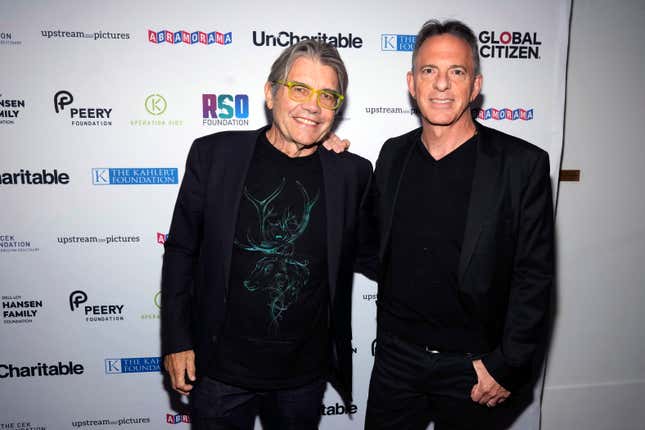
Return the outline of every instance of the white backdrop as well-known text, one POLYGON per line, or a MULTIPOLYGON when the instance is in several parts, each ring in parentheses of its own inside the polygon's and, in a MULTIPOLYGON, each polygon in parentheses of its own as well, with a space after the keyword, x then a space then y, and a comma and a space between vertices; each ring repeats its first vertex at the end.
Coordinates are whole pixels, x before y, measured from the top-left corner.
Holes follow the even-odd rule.
MULTIPOLYGON (((351 150, 375 161, 383 140, 419 126, 407 94, 405 75, 410 66, 412 36, 427 18, 458 18, 469 24, 480 38, 484 83, 480 122, 529 140, 550 152, 552 179, 557 180, 562 142, 565 74, 570 3, 557 0, 477 3, 463 0, 448 3, 412 1, 352 3, 335 0, 310 6, 291 0, 278 3, 194 1, 188 7, 172 1, 121 1, 13 2, 0 2, 0 231, 0 290, 2 309, 0 368, 0 428, 57 429, 84 427, 157 429, 171 424, 186 428, 189 420, 181 403, 171 402, 159 370, 159 286, 163 245, 189 145, 195 137, 229 129, 253 129, 266 124, 262 89, 271 64, 291 38, 306 35, 338 39, 350 75, 348 101, 336 133, 352 140, 351 150), (197 43, 154 43, 161 31, 194 33, 197 43)), ((337 395, 331 388, 324 399, 323 429, 362 429, 375 333, 375 284, 357 276, 353 298, 355 415, 348 418, 337 395)), ((539 418, 537 404, 517 427, 534 429, 539 418)))

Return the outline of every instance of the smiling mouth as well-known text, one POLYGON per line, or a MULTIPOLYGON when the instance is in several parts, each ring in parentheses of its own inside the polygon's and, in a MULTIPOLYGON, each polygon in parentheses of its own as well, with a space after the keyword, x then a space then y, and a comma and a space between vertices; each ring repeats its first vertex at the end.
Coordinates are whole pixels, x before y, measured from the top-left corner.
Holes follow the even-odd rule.
POLYGON ((453 99, 431 99, 429 100, 433 103, 441 104, 445 104, 452 103, 453 101, 453 99))
POLYGON ((306 118, 298 117, 294 117, 294 120, 299 123, 307 125, 311 125, 313 126, 318 125, 318 122, 306 118))

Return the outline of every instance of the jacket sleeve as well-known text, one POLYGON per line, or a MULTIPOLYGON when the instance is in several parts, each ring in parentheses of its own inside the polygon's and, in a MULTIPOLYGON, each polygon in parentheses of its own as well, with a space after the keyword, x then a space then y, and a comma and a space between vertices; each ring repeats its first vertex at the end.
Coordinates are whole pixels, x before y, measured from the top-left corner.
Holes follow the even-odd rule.
POLYGON ((501 344, 490 354, 483 358, 484 365, 496 381, 508 390, 513 391, 523 383, 537 351, 544 339, 554 276, 554 230, 553 207, 548 154, 542 150, 530 170, 520 197, 518 231, 510 288, 501 344))
POLYGON ((377 281, 378 267, 378 261, 379 239, 377 218, 376 213, 377 191, 371 164, 367 163, 369 168, 363 175, 365 179, 358 220, 357 257, 354 271, 362 274, 373 281, 377 281))
POLYGON ((163 260, 161 290, 162 303, 161 314, 161 327, 162 355, 192 349, 194 345, 191 328, 194 278, 202 237, 204 194, 207 171, 204 167, 203 153, 202 155, 199 138, 192 145, 188 155, 185 172, 177 198, 168 237, 164 245, 165 249, 163 260))

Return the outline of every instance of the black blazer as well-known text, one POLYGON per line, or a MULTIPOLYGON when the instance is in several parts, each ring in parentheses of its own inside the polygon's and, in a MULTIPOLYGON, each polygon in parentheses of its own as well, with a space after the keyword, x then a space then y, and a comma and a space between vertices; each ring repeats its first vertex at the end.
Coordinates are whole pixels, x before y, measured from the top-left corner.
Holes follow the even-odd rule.
MULTIPOLYGON (((198 374, 205 371, 224 322, 229 283, 232 249, 240 199, 258 135, 266 131, 267 127, 253 131, 232 131, 213 134, 195 140, 189 152, 185 172, 179 192, 164 253, 162 275, 162 293, 161 330, 163 354, 195 349, 198 374)), ((330 379, 346 402, 351 401, 352 368, 351 325, 351 288, 357 244, 358 217, 361 200, 367 189, 372 170, 370 162, 349 152, 339 154, 322 149, 319 152, 323 174, 326 208, 328 275, 330 293, 330 324, 333 341, 332 352, 333 373, 330 379)))
MULTIPOLYGON (((464 308, 484 329, 489 352, 483 359, 486 368, 496 381, 509 390, 513 390, 528 380, 537 349, 544 338, 554 272, 554 237, 552 198, 548 154, 534 145, 498 131, 477 124, 478 140, 476 163, 458 272, 458 296, 464 308)), ((365 215, 372 218, 378 229, 379 245, 372 242, 371 247, 377 247, 382 269, 386 265, 389 252, 392 218, 400 181, 413 148, 422 133, 420 128, 401 136, 390 139, 383 145, 376 166, 365 215)))

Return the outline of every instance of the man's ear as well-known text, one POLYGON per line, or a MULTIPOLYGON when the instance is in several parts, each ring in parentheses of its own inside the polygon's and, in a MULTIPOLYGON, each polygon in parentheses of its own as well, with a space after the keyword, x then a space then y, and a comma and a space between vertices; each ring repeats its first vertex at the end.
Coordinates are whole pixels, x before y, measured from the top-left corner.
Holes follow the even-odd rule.
POLYGON ((483 81, 483 77, 481 74, 477 74, 479 75, 476 75, 473 84, 473 88, 471 93, 470 102, 473 102, 477 97, 480 93, 482 86, 483 81))
POLYGON ((273 102, 272 85, 270 82, 266 82, 265 87, 264 85, 265 101, 266 105, 269 110, 272 110, 273 106, 273 102))
POLYGON ((412 98, 416 100, 416 94, 414 82, 414 75, 412 71, 408 71, 406 76, 407 80, 408 90, 412 98))

